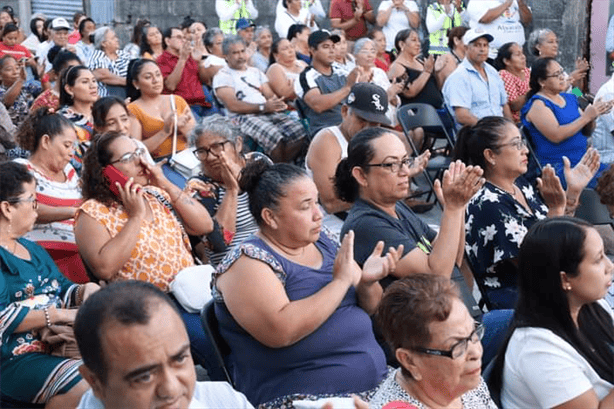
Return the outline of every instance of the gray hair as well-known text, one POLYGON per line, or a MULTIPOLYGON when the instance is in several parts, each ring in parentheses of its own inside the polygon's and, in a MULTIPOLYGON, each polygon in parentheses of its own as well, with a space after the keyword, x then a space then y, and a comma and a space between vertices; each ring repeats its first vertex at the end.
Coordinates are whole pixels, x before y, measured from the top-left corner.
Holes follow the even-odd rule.
POLYGON ((229 118, 216 114, 207 117, 206 121, 194 127, 188 136, 188 142, 190 147, 194 147, 199 138, 204 134, 208 133, 216 135, 221 137, 235 145, 240 135, 239 129, 229 118))
POLYGON ((539 54, 539 50, 537 48, 537 46, 543 43, 549 34, 555 34, 554 31, 548 28, 538 29, 533 31, 530 35, 527 42, 527 47, 530 53, 536 56, 540 55, 539 54))
POLYGON ((106 35, 111 29, 111 28, 107 26, 103 26, 103 27, 98 28, 94 31, 93 35, 94 39, 94 45, 95 49, 102 50, 101 45, 102 41, 103 42, 106 35))
POLYGON ((228 55, 231 46, 240 43, 245 45, 244 39, 239 36, 235 35, 231 35, 229 36, 225 36, 225 37, 222 44, 222 51, 225 56, 228 55))
POLYGON ((255 31, 254 36, 255 39, 258 39, 261 34, 266 31, 267 31, 272 34, 270 28, 266 25, 262 26, 258 26, 255 31))
POLYGON ((215 38, 219 35, 225 36, 223 32, 220 28, 216 27, 212 27, 214 28, 207 29, 203 37, 203 42, 206 48, 209 49, 214 43, 215 38))
POLYGON ((356 41, 354 45, 353 51, 353 55, 356 56, 364 47, 366 45, 369 43, 375 43, 370 39, 366 37, 363 37, 356 41))

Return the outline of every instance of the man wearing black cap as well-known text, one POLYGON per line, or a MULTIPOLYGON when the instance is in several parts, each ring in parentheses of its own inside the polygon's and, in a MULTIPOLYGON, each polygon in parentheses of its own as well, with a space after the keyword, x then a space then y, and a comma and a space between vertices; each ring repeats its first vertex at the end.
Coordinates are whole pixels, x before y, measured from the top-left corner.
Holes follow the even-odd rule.
POLYGON ((349 73, 333 68, 332 64, 334 60, 334 44, 340 40, 339 36, 332 35, 327 31, 321 30, 313 33, 309 36, 308 43, 312 59, 312 65, 305 69, 299 76, 299 81, 295 81, 295 91, 299 105, 309 123, 309 133, 313 136, 322 128, 339 124, 342 120, 341 111, 341 104, 348 96, 352 87, 364 74, 361 68, 357 67, 349 73))
POLYGON ((392 125, 386 114, 388 107, 388 98, 385 90, 377 85, 365 82, 353 84, 346 103, 341 108, 343 120, 340 125, 331 126, 320 130, 315 136, 309 147, 306 158, 307 171, 311 174, 318 190, 320 203, 325 211, 323 223, 332 233, 338 235, 342 226, 344 217, 338 213, 348 211, 352 204, 339 199, 335 193, 332 181, 338 164, 341 160, 347 156, 347 149, 350 139, 361 130, 367 127, 374 127, 382 125, 392 125))

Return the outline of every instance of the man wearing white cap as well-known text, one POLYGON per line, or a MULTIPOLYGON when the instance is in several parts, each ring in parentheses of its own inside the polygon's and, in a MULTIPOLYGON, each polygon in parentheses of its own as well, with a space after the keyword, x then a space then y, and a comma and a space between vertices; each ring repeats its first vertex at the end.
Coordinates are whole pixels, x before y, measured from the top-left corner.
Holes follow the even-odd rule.
POLYGON ((493 39, 492 35, 479 28, 467 31, 463 37, 463 41, 467 47, 464 60, 448 78, 445 83, 442 91, 444 96, 446 105, 451 109, 456 121, 459 126, 468 125, 474 125, 480 119, 487 116, 503 116, 512 119, 504 84, 496 70, 486 62, 489 50, 489 44, 493 39))
POLYGON ((48 72, 52 67, 51 62, 47 60, 47 53, 53 46, 57 45, 63 48, 65 48, 74 53, 77 51, 73 45, 68 45, 68 36, 71 25, 62 17, 54 18, 50 26, 50 31, 52 34, 52 41, 48 43, 46 47, 40 48, 38 49, 36 57, 37 61, 43 68, 43 73, 48 72))
POLYGON ((532 13, 527 4, 527 0, 471 0, 467 7, 465 18, 469 19, 470 28, 475 29, 480 28, 487 32, 493 36, 493 40, 490 45, 489 58, 494 60, 497 54, 497 50, 504 44, 508 42, 516 42, 522 47, 525 41, 524 27, 531 23, 532 19, 532 13))

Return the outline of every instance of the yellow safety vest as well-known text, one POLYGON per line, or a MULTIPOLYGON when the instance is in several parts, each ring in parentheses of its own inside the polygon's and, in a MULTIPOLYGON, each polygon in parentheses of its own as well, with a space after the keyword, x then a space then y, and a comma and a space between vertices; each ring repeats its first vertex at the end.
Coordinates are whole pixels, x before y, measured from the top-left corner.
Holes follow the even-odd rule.
MULTIPOLYGON (((462 20, 460 14, 453 5, 451 5, 454 9, 453 19, 446 15, 443 26, 440 30, 430 33, 429 38, 429 54, 441 55, 449 51, 448 44, 448 34, 449 30, 462 25, 462 20)), ((427 7, 432 10, 435 17, 437 20, 442 14, 446 14, 444 6, 436 2, 427 7)))
MULTIPOLYGON (((219 28, 226 34, 236 34, 236 21, 241 18, 249 19, 250 15, 246 7, 245 1, 241 1, 241 6, 234 14, 232 19, 228 20, 219 20, 219 28)), ((225 0, 226 7, 232 7, 236 0, 225 0)))

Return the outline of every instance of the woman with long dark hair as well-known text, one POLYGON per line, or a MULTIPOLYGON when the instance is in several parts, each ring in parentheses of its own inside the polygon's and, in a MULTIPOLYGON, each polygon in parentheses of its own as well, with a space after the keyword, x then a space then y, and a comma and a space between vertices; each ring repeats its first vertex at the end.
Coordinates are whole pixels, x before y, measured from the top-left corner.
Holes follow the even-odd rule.
POLYGON ((611 283, 614 266, 605 254, 601 237, 591 225, 581 220, 569 218, 555 218, 538 222, 529 231, 520 249, 519 260, 519 298, 510 333, 495 364, 491 379, 491 387, 496 394, 499 390, 503 408, 611 408, 614 404, 614 329, 612 311, 602 299, 611 283))

